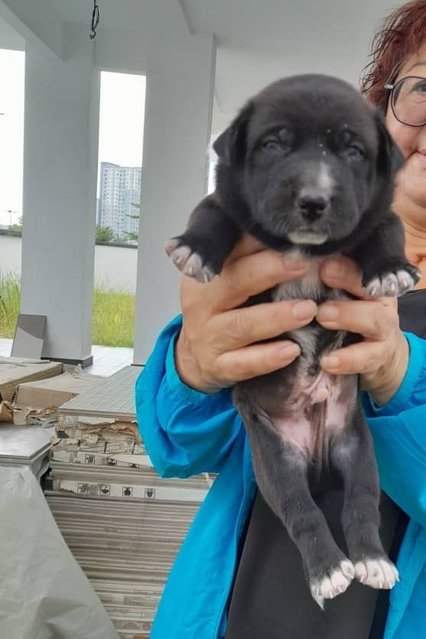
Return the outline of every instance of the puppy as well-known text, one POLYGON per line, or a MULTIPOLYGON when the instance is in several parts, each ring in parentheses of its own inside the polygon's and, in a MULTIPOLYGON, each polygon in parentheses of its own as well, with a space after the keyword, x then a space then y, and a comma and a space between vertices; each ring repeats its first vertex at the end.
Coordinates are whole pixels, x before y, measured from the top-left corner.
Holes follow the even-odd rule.
MULTIPOLYGON (((165 249, 181 272, 204 283, 220 273, 224 262, 243 232, 253 235, 267 247, 283 252, 301 253, 310 258, 311 267, 307 277, 281 285, 249 300, 247 304, 308 297, 318 303, 348 297, 343 291, 331 289, 321 282, 317 273, 322 257, 337 253, 349 256, 361 267, 365 289, 372 296, 398 296, 410 289, 419 279, 418 271, 406 261, 401 221, 391 210, 394 175, 402 164, 402 156, 389 135, 379 112, 368 105, 353 87, 338 79, 320 75, 301 75, 277 81, 250 100, 214 145, 218 158, 216 191, 202 200, 192 213, 186 232, 168 242, 165 249)), ((373 588, 392 588, 399 575, 385 554, 379 536, 379 485, 370 435, 359 404, 357 376, 335 376, 324 372, 318 364, 321 356, 358 339, 341 331, 326 330, 315 322, 283 336, 300 344, 301 355, 290 365, 280 371, 236 384, 232 395, 247 430, 258 487, 269 506, 281 520, 301 554, 305 573, 312 595, 319 605, 345 591, 354 577, 373 588), (342 522, 348 556, 336 545, 324 517, 312 498, 312 491, 325 476, 344 483, 342 522)))

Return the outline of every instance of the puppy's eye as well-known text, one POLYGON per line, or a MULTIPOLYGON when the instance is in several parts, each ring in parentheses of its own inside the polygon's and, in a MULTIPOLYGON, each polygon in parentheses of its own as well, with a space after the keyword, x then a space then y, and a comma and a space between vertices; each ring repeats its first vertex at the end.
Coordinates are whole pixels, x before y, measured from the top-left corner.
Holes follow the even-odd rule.
POLYGON ((363 147, 358 144, 351 144, 343 149, 343 153, 347 158, 351 160, 356 161, 362 160, 365 156, 365 152, 363 147))
POLYGON ((364 147, 360 141, 356 139, 356 137, 350 130, 345 130, 341 133, 340 138, 341 154, 349 160, 353 161, 357 161, 362 160, 365 156, 365 151, 364 147))
POLYGON ((276 138, 272 139, 270 138, 263 141, 262 145, 262 149, 268 153, 278 155, 284 155, 290 151, 290 146, 284 142, 276 138))

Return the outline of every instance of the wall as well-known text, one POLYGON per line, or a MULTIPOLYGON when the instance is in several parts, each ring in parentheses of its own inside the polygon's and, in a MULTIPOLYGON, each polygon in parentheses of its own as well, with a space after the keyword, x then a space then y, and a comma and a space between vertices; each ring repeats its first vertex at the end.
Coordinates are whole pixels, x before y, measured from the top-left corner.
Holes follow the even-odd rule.
MULTIPOLYGON (((136 286, 136 278, 137 250, 133 248, 113 247, 109 246, 96 245, 95 250, 95 284, 103 288, 118 288, 135 294, 136 286)), ((21 238, 4 235, 0 235, 0 273, 9 272, 21 276, 21 238)))

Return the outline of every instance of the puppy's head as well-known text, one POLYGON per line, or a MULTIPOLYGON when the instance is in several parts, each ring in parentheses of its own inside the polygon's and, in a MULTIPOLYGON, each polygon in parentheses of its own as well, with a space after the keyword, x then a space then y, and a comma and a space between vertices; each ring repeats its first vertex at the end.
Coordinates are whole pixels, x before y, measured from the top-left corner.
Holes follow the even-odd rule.
POLYGON ((231 125, 216 141, 214 147, 219 157, 218 190, 222 180, 229 188, 238 188, 251 219, 244 221, 246 228, 261 235, 261 239, 270 238, 324 253, 339 247, 361 227, 368 229, 379 223, 381 215, 391 206, 393 176, 402 164, 402 156, 390 137, 379 113, 366 103, 353 87, 335 78, 317 75, 303 75, 281 80, 269 86, 246 105, 231 125))

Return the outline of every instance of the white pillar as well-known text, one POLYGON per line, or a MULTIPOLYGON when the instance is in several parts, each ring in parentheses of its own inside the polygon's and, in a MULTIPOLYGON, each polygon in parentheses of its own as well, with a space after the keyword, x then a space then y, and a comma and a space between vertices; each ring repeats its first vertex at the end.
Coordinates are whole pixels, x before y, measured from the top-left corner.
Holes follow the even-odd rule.
POLYGON ((29 45, 26 55, 23 213, 24 223, 22 251, 22 274, 21 313, 47 315, 47 337, 42 356, 86 364, 91 362, 91 329, 94 256, 99 104, 99 73, 95 70, 93 60, 93 42, 89 41, 87 30, 83 25, 64 25, 64 62, 47 59, 40 50, 29 45))
POLYGON ((147 79, 140 223, 134 360, 136 364, 143 364, 152 348, 156 336, 163 325, 179 311, 178 295, 179 281, 177 271, 164 252, 164 244, 167 239, 183 231, 191 211, 206 192, 207 178, 207 148, 210 135, 214 86, 216 46, 212 36, 196 35, 178 39, 171 38, 158 40, 151 49, 147 67, 147 79))

